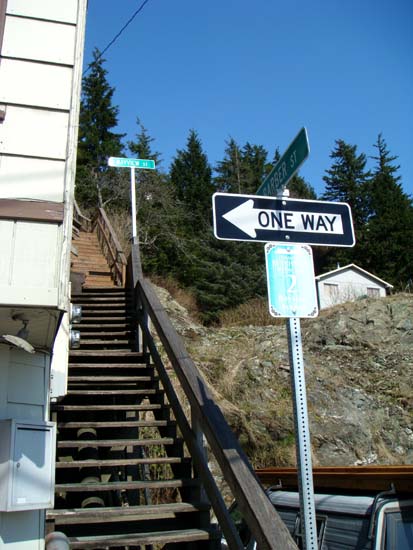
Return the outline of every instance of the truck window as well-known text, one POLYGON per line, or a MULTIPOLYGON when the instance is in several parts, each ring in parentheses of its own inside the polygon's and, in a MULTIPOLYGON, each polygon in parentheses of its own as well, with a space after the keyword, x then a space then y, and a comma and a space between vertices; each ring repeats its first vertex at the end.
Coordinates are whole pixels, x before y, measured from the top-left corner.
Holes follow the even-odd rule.
POLYGON ((405 511, 397 511, 391 512, 389 511, 385 513, 385 550, 405 550, 413 547, 413 510, 407 510, 405 511))

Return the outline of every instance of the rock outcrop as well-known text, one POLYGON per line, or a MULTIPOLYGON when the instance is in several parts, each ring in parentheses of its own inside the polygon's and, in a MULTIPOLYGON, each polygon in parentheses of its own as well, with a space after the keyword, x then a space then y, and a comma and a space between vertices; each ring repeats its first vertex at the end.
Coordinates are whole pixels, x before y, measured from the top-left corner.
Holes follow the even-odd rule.
MULTIPOLYGON (((382 299, 365 299, 341 305, 322 312, 318 318, 301 322, 313 458, 314 465, 392 464, 413 463, 413 294, 398 294, 382 299)), ((205 328, 189 318, 185 309, 174 301, 164 289, 156 289, 177 330, 183 337, 189 352, 210 385, 214 395, 255 467, 295 465, 295 446, 287 335, 284 321, 274 326, 243 326, 227 328, 205 328)))

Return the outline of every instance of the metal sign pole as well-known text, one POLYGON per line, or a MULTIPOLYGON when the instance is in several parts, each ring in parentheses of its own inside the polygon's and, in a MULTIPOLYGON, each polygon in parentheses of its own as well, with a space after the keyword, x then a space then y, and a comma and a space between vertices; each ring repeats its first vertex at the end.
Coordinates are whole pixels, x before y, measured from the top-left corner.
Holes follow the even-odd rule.
POLYGON ((135 243, 137 235, 136 216, 136 198, 135 175, 135 168, 131 166, 131 201, 132 223, 132 242, 135 243))
POLYGON ((300 500, 301 529, 303 533, 304 549, 309 550, 318 550, 316 519, 314 500, 314 491, 312 473, 311 448, 309 429, 308 415, 302 346, 300 320, 297 316, 287 319, 287 327, 290 362, 292 373, 291 377, 297 445, 297 455, 298 477, 300 500))

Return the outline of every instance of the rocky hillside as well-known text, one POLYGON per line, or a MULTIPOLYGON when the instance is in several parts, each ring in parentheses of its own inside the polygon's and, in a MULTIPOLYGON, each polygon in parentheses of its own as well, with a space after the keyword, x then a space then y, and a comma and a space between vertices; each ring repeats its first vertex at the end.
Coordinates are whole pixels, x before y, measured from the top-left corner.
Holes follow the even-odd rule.
MULTIPOLYGON (((399 294, 383 299, 367 299, 341 305, 321 313, 317 319, 301 321, 314 465, 394 464, 413 463, 413 294, 399 294)), ((172 299, 166 290, 156 287, 158 294, 179 333, 183 336, 189 352, 211 387, 214 395, 255 467, 295 465, 295 453, 288 348, 285 324, 258 327, 206 328, 191 321, 185 309, 172 299)))

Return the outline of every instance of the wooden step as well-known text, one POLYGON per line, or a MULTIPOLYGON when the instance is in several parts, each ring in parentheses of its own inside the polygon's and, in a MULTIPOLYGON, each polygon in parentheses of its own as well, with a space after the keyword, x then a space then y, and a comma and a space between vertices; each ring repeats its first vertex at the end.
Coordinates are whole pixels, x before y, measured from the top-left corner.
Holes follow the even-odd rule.
POLYGON ((178 514, 192 513, 209 510, 209 504, 198 502, 194 503, 180 502, 176 503, 120 507, 94 508, 85 508, 53 510, 46 511, 46 519, 55 521, 56 525, 65 525, 70 524, 111 522, 126 521, 144 521, 148 519, 168 519, 174 517, 178 514))
POLYGON ((122 304, 133 301, 131 296, 126 296, 125 294, 117 296, 101 296, 100 294, 96 296, 89 296, 85 295, 80 297, 76 299, 76 303, 80 305, 84 305, 103 304, 110 303, 114 302, 122 304))
POLYGON ((72 369, 93 369, 123 369, 127 370, 136 369, 144 370, 153 371, 153 366, 149 366, 143 363, 101 363, 69 363, 69 371, 72 369))
POLYGON ((100 389, 84 390, 86 389, 79 390, 69 389, 67 395, 88 396, 93 396, 122 395, 120 396, 129 395, 154 395, 162 391, 155 389, 116 389, 106 390, 100 389))
POLYGON ((128 376, 123 376, 68 376, 68 383, 77 382, 91 382, 95 383, 106 382, 147 382, 156 381, 155 377, 151 376, 128 376))
POLYGON ((103 316, 100 311, 98 316, 93 312, 86 312, 86 315, 82 314, 82 321, 80 324, 85 327, 89 325, 89 323, 96 324, 97 323, 102 325, 118 323, 127 323, 133 319, 132 312, 121 312, 118 314, 113 314, 107 317, 103 316))
POLYGON ((108 330, 102 329, 98 329, 92 330, 88 328, 80 327, 76 326, 76 330, 80 331, 82 340, 86 341, 102 339, 103 341, 108 340, 112 341, 121 340, 131 341, 135 335, 135 331, 131 329, 129 330, 121 329, 117 331, 113 329, 108 330))
POLYGON ((138 420, 127 420, 123 421, 109 421, 105 422, 91 421, 77 422, 73 421, 69 422, 58 422, 57 427, 62 429, 83 428, 112 428, 116 427, 123 428, 158 427, 165 427, 169 425, 174 425, 175 423, 171 421, 161 420, 152 420, 148 421, 138 420))
POLYGON ((148 411, 159 410, 163 408, 170 408, 170 405, 152 404, 118 404, 114 405, 110 404, 106 405, 97 405, 93 404, 79 405, 53 404, 51 409, 54 411, 71 411, 73 412, 86 411, 148 411))
POLYGON ((96 319, 106 319, 109 321, 113 322, 113 319, 126 319, 124 318, 132 319, 134 311, 130 310, 126 310, 122 308, 117 307, 112 309, 107 308, 103 309, 84 309, 82 312, 82 320, 86 321, 91 318, 96 319))
POLYGON ((143 353, 131 351, 113 350, 85 350, 77 349, 75 350, 69 350, 69 357, 78 357, 85 356, 98 357, 100 356, 105 357, 134 358, 138 359, 143 357, 143 353))
POLYGON ((55 484, 55 492, 91 492, 123 490, 162 489, 169 489, 195 486, 199 486, 199 480, 195 479, 171 479, 156 481, 150 480, 146 481, 142 480, 134 481, 91 482, 81 483, 73 483, 55 484))
POLYGON ((122 439, 100 440, 96 439, 90 440, 61 440, 57 442, 57 448, 74 448, 97 447, 125 447, 130 446, 132 447, 162 445, 172 445, 180 440, 172 438, 160 438, 156 439, 122 439))
POLYGON ((96 467, 100 468, 124 466, 133 466, 145 464, 151 465, 180 464, 186 463, 189 464, 192 460, 188 457, 171 457, 167 457, 153 458, 149 457, 145 458, 121 459, 91 460, 89 459, 86 465, 85 461, 79 461, 75 460, 67 461, 60 461, 56 462, 56 468, 59 469, 75 468, 96 467))
MULTIPOLYGON (((120 321, 116 323, 111 320, 106 323, 92 323, 94 322, 86 323, 82 322, 73 324, 73 328, 82 332, 82 334, 87 335, 88 331, 91 333, 94 333, 102 331, 110 331, 113 333, 123 333, 132 332, 132 329, 128 323, 120 321)), ((106 332, 107 335, 109 332, 106 332)))
POLYGON ((121 344, 125 346, 131 345, 133 343, 131 340, 123 338, 112 339, 108 340, 106 339, 86 338, 82 338, 82 333, 81 335, 81 345, 88 345, 99 346, 99 345, 103 347, 107 345, 121 345, 121 344))
POLYGON ((214 539, 219 536, 214 528, 208 529, 189 529, 158 532, 140 533, 87 537, 69 537, 70 546, 71 550, 82 549, 86 550, 119 547, 137 546, 157 544, 161 547, 169 543, 186 543, 214 539))
POLYGON ((112 287, 110 286, 105 288, 105 287, 98 289, 89 289, 80 293, 73 293, 71 297, 74 303, 78 298, 95 296, 116 295, 132 294, 131 291, 122 287, 112 287))
POLYGON ((87 303, 79 304, 82 305, 82 315, 85 311, 90 313, 96 310, 102 311, 103 310, 111 310, 116 309, 120 310, 124 313, 134 311, 134 307, 132 306, 132 302, 117 302, 117 299, 106 303, 104 302, 97 304, 87 303))
POLYGON ((112 279, 111 276, 107 275, 107 276, 99 278, 95 277, 91 277, 87 276, 83 288, 99 288, 100 286, 105 287, 112 282, 114 287, 116 285, 115 284, 112 279))

